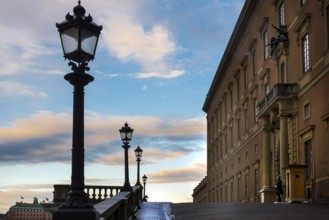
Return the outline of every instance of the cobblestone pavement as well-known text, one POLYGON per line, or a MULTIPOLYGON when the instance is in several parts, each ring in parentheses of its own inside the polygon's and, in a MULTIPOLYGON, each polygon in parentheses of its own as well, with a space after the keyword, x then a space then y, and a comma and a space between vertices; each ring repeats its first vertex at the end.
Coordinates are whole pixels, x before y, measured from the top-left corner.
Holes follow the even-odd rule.
POLYGON ((171 213, 170 206, 168 202, 145 202, 141 204, 141 208, 137 211, 136 215, 136 219, 139 220, 172 220, 175 218, 171 217, 171 213))

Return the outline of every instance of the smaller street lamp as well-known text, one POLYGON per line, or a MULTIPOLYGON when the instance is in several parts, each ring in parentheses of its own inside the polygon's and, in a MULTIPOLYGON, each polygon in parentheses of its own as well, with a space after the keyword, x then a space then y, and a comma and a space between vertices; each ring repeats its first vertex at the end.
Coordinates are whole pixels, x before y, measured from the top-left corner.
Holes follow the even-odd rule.
POLYGON ((130 142, 132 138, 133 131, 134 130, 129 127, 127 121, 121 129, 119 129, 119 130, 121 137, 121 139, 124 145, 122 146, 125 150, 125 181, 122 191, 133 191, 133 189, 130 184, 129 179, 128 159, 128 150, 130 146, 129 143, 130 142))
POLYGON ((137 181, 135 185, 140 186, 141 186, 140 179, 140 163, 143 151, 140 147, 139 145, 135 150, 135 155, 137 159, 136 162, 137 160, 137 181))
POLYGON ((146 189, 147 176, 144 174, 144 176, 142 178, 144 186, 144 197, 143 201, 147 201, 146 194, 145 195, 146 189))

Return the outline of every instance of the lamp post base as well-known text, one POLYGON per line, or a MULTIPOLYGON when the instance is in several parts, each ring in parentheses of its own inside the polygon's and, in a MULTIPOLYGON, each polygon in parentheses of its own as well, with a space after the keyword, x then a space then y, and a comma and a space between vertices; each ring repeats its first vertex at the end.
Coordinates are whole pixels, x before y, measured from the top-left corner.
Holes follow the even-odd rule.
POLYGON ((76 219, 83 220, 99 220, 100 218, 100 214, 93 208, 88 209, 74 208, 63 208, 65 209, 60 209, 54 212, 53 215, 53 220, 72 220, 76 219))
POLYGON ((126 191, 132 192, 133 190, 132 186, 129 184, 127 184, 125 183, 121 190, 122 191, 128 192, 126 191))

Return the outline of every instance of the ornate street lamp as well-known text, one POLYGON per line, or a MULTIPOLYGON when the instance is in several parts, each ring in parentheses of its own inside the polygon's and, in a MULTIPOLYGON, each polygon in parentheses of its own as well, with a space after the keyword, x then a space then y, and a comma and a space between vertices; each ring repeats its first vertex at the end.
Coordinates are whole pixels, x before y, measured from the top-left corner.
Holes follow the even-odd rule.
POLYGON ((130 142, 132 138, 133 131, 134 130, 129 127, 127 121, 121 129, 119 129, 119 130, 121 137, 121 139, 124 145, 122 146, 125 150, 125 182, 123 187, 121 191, 133 191, 133 189, 130 184, 129 180, 129 176, 128 159, 128 150, 130 146, 129 143, 130 142))
POLYGON ((92 21, 93 19, 90 14, 86 17, 85 15, 86 11, 81 5, 81 1, 78 1, 78 5, 73 8, 74 15, 67 14, 65 18, 67 19, 61 23, 56 24, 60 35, 64 56, 68 60, 77 62, 78 64, 87 63, 94 58, 98 41, 99 36, 103 26, 99 26, 92 21))
POLYGON ((78 5, 73 8, 74 15, 67 14, 65 18, 66 20, 61 23, 56 23, 59 32, 65 59, 69 59, 69 65, 73 72, 66 74, 64 78, 71 84, 74 86, 73 117, 72 158, 72 165, 71 188, 66 201, 58 210, 54 212, 54 220, 90 219, 97 219, 99 214, 88 201, 88 196, 84 191, 85 187, 84 180, 84 86, 93 81, 94 77, 84 72, 91 69, 87 66, 89 61, 94 59, 98 40, 102 27, 94 23, 90 15, 85 16, 85 10, 80 1, 78 1, 78 5))
POLYGON ((135 150, 135 155, 137 159, 136 162, 137 160, 137 181, 135 185, 140 186, 141 186, 140 179, 140 163, 143 151, 140 147, 139 145, 135 150))
POLYGON ((142 177, 144 188, 144 197, 143 201, 147 201, 146 194, 145 195, 146 189, 147 176, 144 174, 144 176, 142 177))

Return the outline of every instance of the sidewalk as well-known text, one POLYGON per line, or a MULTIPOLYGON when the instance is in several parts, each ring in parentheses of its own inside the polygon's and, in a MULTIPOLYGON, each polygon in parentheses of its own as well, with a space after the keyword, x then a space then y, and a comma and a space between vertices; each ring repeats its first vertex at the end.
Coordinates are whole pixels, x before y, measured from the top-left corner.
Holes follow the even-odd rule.
POLYGON ((136 219, 139 220, 172 220, 174 219, 171 215, 170 203, 166 202, 144 202, 141 204, 141 208, 137 211, 136 215, 136 219))

